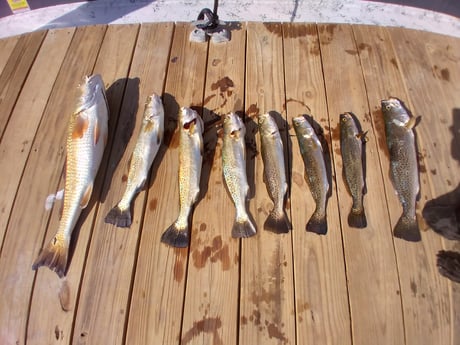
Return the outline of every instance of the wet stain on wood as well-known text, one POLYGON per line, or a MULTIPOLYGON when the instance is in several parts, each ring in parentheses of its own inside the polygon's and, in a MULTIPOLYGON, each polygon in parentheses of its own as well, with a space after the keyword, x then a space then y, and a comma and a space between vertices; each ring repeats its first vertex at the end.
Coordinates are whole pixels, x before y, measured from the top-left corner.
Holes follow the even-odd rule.
POLYGON ((149 205, 149 210, 152 211, 156 210, 158 202, 158 199, 156 198, 152 198, 154 199, 150 200, 149 205))
POLYGON ((214 318, 205 318, 199 321, 193 323, 192 328, 185 332, 182 338, 181 344, 185 345, 192 341, 196 337, 203 333, 211 334, 213 339, 212 340, 212 345, 223 345, 223 342, 219 334, 219 330, 222 326, 222 322, 219 316, 214 318))
MULTIPOLYGON (((198 269, 204 268, 208 261, 214 263, 220 261, 222 266, 222 270, 226 271, 230 269, 231 263, 228 244, 223 244, 222 238, 220 235, 213 238, 211 245, 204 246, 202 249, 194 249, 192 253, 192 258, 194 266, 198 269)), ((199 246, 200 244, 200 240, 195 243, 199 246)))

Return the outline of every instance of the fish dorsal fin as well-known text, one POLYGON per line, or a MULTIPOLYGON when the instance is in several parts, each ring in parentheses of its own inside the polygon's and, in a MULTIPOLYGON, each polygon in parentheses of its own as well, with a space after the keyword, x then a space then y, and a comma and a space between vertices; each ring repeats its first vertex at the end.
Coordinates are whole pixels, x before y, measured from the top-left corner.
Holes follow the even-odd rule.
POLYGON ((89 126, 89 120, 81 115, 81 112, 74 115, 75 117, 75 124, 72 133, 72 138, 74 139, 78 139, 83 137, 89 126))
POLYGON ((92 193, 93 187, 93 183, 92 183, 90 184, 89 184, 86 190, 80 203, 80 206, 82 209, 87 207, 88 204, 92 193))

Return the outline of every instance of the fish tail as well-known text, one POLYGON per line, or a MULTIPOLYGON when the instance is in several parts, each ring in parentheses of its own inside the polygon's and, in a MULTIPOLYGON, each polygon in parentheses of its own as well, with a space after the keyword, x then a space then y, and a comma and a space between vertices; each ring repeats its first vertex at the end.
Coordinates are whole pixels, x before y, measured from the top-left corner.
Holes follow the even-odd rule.
POLYGON ((247 220, 241 221, 235 221, 232 228, 232 237, 235 238, 247 238, 256 235, 256 229, 252 222, 248 219, 247 220))
POLYGON ((174 223, 165 230, 161 237, 161 242, 162 242, 173 247, 180 248, 184 248, 189 246, 190 241, 188 227, 181 229, 176 226, 176 223, 174 223))
POLYGON ((56 236, 48 243, 48 245, 42 249, 32 266, 32 269, 35 270, 42 266, 47 266, 53 271, 57 273, 60 278, 64 277, 66 272, 68 257, 69 246, 65 242, 61 240, 56 236))
POLYGON ((312 216, 308 222, 306 226, 306 231, 308 232, 312 232, 321 235, 325 235, 327 232, 327 224, 326 215, 324 214, 320 215, 319 213, 315 212, 312 216))
POLYGON ((288 233, 291 228, 290 224, 284 212, 281 213, 281 214, 274 211, 271 211, 264 224, 264 229, 278 234, 284 233, 288 233))
POLYGON ((348 216, 348 223, 350 227, 359 228, 365 228, 367 225, 367 221, 366 216, 364 211, 364 207, 358 210, 352 208, 348 216))
POLYGON ((448 251, 440 250, 437 255, 437 266, 440 274, 456 282, 460 283, 460 253, 452 251, 448 251))
POLYGON ((125 210, 119 209, 121 208, 117 205, 109 211, 105 218, 105 222, 111 224, 115 225, 118 227, 124 228, 128 227, 132 224, 131 213, 129 208, 125 210))
POLYGON ((411 217, 403 214, 399 219, 394 229, 394 236, 411 242, 417 242, 421 240, 421 236, 416 217, 411 217))

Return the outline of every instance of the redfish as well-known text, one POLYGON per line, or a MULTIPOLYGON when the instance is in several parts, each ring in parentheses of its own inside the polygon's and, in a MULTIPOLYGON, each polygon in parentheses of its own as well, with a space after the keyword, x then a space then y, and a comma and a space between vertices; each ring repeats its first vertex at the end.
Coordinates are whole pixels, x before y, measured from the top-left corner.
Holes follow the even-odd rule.
POLYGON ((71 235, 82 210, 88 205, 92 193, 94 181, 102 159, 108 135, 108 119, 109 113, 104 84, 100 75, 86 76, 80 88, 81 95, 78 100, 76 111, 71 115, 68 130, 66 147, 65 180, 63 211, 58 230, 52 239, 42 250, 35 261, 32 267, 35 271, 41 266, 47 266, 62 278, 66 273, 71 235))

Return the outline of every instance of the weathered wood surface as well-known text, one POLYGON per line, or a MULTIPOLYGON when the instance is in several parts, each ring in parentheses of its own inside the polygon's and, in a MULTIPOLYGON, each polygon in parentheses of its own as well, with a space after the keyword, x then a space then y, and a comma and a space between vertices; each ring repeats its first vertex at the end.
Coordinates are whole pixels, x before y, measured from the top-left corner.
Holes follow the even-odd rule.
POLYGON ((425 225, 420 215, 425 202, 455 189, 459 185, 460 40, 424 32, 368 26, 261 23, 233 23, 231 43, 189 43, 190 24, 157 24, 98 26, 46 31, 0 40, 0 182, 0 304, 0 344, 352 344, 459 344, 460 288, 437 273, 435 253, 444 248, 460 250, 460 244, 442 239, 425 225), (50 239, 58 227, 60 202, 50 212, 43 209, 46 196, 62 188, 67 121, 75 106, 75 90, 84 74, 101 73, 106 84, 110 111, 109 139, 90 204, 79 220, 73 241, 73 251, 66 278, 61 280, 45 267, 33 272, 30 267, 43 244, 50 239), (250 186, 249 208, 259 230, 254 238, 238 240, 231 238, 234 208, 222 178, 222 135, 217 123, 206 128, 201 193, 192 217, 190 249, 171 249, 160 242, 161 233, 178 217, 178 143, 177 112, 181 106, 193 106, 207 123, 228 112, 237 111, 245 117, 247 128, 248 178, 250 186), (379 101, 390 96, 400 97, 421 120, 416 128, 420 155, 421 198, 417 206, 423 241, 412 244, 391 236, 401 210, 389 178, 389 165, 379 101), (119 229, 104 222, 105 215, 118 201, 124 190, 129 159, 139 130, 145 99, 152 92, 162 94, 166 112, 165 141, 153 164, 150 181, 133 202, 133 224, 130 229, 119 229), (262 228, 272 204, 265 187, 256 114, 274 110, 284 141, 290 188, 286 209, 294 230, 278 236, 262 228), (304 169, 291 119, 306 113, 323 129, 326 157, 330 160, 331 190, 327 209, 328 233, 323 236, 305 232, 305 226, 315 207, 304 177, 304 169), (367 134, 365 207, 369 227, 360 230, 348 227, 347 218, 352 201, 343 179, 339 140, 339 113, 353 111, 367 134))

